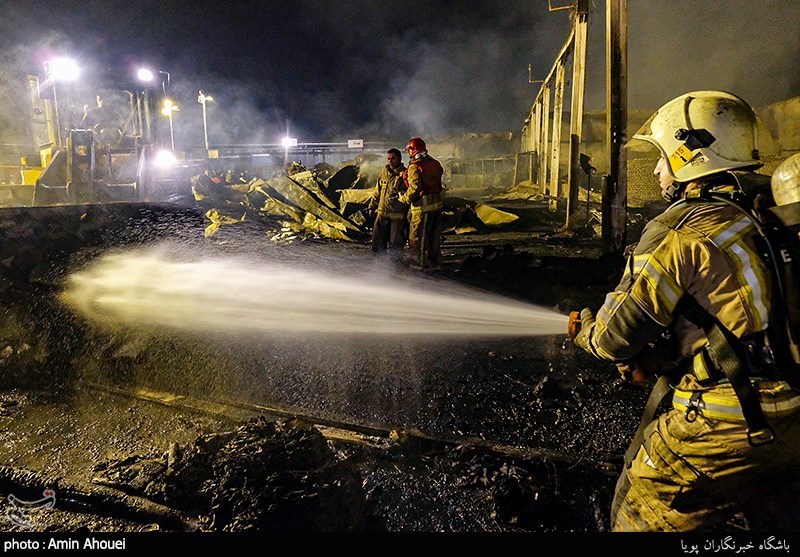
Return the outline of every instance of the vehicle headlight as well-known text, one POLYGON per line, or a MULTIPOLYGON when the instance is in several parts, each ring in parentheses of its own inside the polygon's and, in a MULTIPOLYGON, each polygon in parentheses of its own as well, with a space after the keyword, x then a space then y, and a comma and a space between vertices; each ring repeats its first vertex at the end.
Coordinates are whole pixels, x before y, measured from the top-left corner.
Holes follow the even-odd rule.
POLYGON ((157 152, 155 158, 155 163, 157 167, 164 169, 172 168, 176 165, 177 159, 173 152, 165 149, 157 152))

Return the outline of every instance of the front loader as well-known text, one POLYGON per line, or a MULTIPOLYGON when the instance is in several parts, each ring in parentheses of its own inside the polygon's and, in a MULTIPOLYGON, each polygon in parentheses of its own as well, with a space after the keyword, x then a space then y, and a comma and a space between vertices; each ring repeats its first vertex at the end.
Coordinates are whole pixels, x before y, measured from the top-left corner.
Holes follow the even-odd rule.
MULTIPOLYGON (((162 202, 175 194, 177 173, 172 152, 160 146, 156 115, 160 89, 125 77, 101 77, 88 82, 60 78, 56 72, 47 72, 43 81, 32 75, 28 80, 33 112, 32 129, 40 160, 25 159, 23 178, 33 183, 32 206, 43 206, 87 204, 121 202, 162 202)), ((190 192, 188 178, 183 185, 187 196, 190 192)))

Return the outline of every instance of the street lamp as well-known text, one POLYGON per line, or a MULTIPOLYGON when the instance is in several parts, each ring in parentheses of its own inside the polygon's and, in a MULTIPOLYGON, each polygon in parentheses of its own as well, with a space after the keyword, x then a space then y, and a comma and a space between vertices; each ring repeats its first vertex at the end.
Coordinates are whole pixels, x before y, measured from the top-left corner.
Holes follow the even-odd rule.
POLYGON ((162 114, 169 118, 170 131, 171 147, 172 151, 176 150, 175 149, 174 139, 173 124, 173 112, 179 110, 179 108, 172 100, 168 99, 164 99, 163 105, 161 110, 162 114))
POLYGON ((153 73, 150 69, 146 68, 140 68, 137 72, 137 78, 141 81, 145 82, 149 82, 153 81, 154 77, 153 73))
MULTIPOLYGON (((150 68, 141 68, 137 70, 137 78, 141 81, 147 83, 153 82, 157 76, 150 68)), ((170 84, 171 78, 170 73, 166 71, 156 70, 158 75, 165 75, 166 79, 161 82, 162 91, 166 97, 167 94, 167 90, 170 84)))
POLYGON ((167 93, 167 89, 171 87, 171 77, 169 72, 159 70, 157 74, 161 74, 166 75, 166 80, 161 82, 163 92, 166 97, 167 93))
POLYGON ((203 123, 204 131, 205 147, 207 152, 209 150, 209 146, 207 128, 207 119, 206 102, 213 102, 213 97, 204 94, 202 90, 199 91, 198 102, 202 105, 203 115, 203 123))

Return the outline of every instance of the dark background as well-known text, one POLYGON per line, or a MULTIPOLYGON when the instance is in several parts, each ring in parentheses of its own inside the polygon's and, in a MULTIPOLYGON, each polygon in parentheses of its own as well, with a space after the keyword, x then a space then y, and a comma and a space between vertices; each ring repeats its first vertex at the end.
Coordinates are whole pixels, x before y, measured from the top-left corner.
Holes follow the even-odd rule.
MULTIPOLYGON (((467 0, 438 2, 323 0, 290 1, 66 0, 44 1, 0 0, 0 63, 12 73, 40 72, 42 61, 56 54, 70 54, 80 61, 86 75, 103 68, 134 69, 141 64, 171 73, 171 94, 182 110, 175 114, 176 143, 191 146, 202 146, 202 119, 196 93, 201 88, 217 102, 207 106, 211 143, 273 143, 287 132, 303 141, 330 141, 358 137, 402 137, 470 131, 518 131, 539 86, 528 82, 528 63, 532 64, 534 80, 544 78, 568 34, 570 10, 548 13, 547 0, 467 0)), ((725 0, 630 0, 630 107, 652 109, 687 90, 717 88, 735 92, 757 106, 800 94, 800 2, 793 0, 725 0)), ((605 1, 595 0, 590 18, 588 109, 603 108, 605 1)), ((568 4, 567 0, 551 0, 555 6, 568 4)))

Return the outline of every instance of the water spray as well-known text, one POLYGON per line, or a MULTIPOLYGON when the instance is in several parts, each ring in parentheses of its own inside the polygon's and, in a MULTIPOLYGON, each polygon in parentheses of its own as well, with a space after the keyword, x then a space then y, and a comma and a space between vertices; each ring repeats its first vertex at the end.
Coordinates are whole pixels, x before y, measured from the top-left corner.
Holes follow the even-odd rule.
POLYGON ((69 276, 62 298, 75 311, 95 322, 151 330, 161 328, 194 333, 232 334, 236 336, 316 333, 338 335, 463 336, 477 337, 558 335, 567 330, 568 317, 557 312, 446 281, 407 275, 394 268, 354 272, 326 270, 297 262, 289 263, 231 257, 181 258, 165 250, 151 249, 102 256, 88 267, 69 276))

